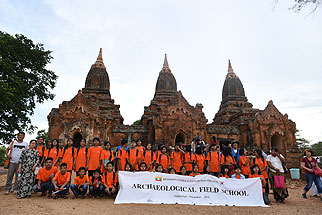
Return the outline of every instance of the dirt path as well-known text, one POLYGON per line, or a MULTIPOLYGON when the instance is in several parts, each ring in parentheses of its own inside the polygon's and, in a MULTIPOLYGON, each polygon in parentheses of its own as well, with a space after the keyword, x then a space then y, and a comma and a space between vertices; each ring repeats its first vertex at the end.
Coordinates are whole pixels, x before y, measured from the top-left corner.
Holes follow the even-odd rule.
POLYGON ((275 203, 271 194, 268 196, 273 203, 270 208, 252 207, 236 207, 214 206, 201 206, 179 205, 146 205, 134 204, 114 205, 114 199, 107 198, 99 199, 71 199, 71 194, 69 199, 65 200, 61 199, 54 200, 40 197, 40 194, 35 194, 29 199, 16 199, 12 193, 8 196, 3 195, 6 175, 0 175, 0 215, 17 215, 21 214, 25 215, 46 214, 62 214, 66 215, 73 214, 108 214, 112 213, 113 215, 124 214, 138 214, 142 215, 161 214, 222 214, 226 213, 233 214, 280 214, 292 215, 297 214, 322 214, 322 204, 319 199, 313 198, 311 194, 308 195, 308 199, 303 199, 300 195, 305 184, 301 181, 289 181, 288 184, 290 196, 287 200, 285 204, 275 203))

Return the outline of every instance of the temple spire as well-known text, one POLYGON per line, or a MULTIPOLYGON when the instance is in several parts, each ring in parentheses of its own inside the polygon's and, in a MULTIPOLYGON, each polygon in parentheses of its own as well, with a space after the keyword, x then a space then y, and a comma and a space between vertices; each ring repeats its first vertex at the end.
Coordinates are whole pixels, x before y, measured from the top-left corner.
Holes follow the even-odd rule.
POLYGON ((167 58, 167 54, 165 54, 164 63, 163 64, 163 68, 169 68, 169 66, 167 58))
POLYGON ((102 53, 102 48, 100 48, 99 54, 97 58, 97 61, 99 61, 103 62, 102 53))
POLYGON ((228 69, 228 73, 233 73, 233 70, 230 59, 229 60, 228 69))

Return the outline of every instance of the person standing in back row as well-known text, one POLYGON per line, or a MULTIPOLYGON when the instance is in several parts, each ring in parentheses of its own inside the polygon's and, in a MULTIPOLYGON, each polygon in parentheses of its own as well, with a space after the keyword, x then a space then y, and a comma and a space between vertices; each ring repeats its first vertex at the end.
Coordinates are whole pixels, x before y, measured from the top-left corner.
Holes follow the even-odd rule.
POLYGON ((5 192, 4 194, 7 195, 9 194, 12 187, 12 182, 14 174, 15 176, 14 193, 16 194, 18 190, 18 174, 19 162, 22 151, 27 150, 29 147, 28 143, 24 142, 25 133, 23 132, 19 132, 17 136, 17 140, 12 141, 12 142, 6 150, 6 155, 10 162, 7 177, 5 192))

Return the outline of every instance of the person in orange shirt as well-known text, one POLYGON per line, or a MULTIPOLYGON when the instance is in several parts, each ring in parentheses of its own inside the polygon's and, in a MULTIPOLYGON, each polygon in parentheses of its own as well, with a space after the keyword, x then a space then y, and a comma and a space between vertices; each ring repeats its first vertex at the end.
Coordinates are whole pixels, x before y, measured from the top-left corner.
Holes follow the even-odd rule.
POLYGON ((262 154, 262 150, 258 149, 256 151, 255 149, 255 154, 256 158, 253 159, 253 165, 255 164, 259 166, 261 172, 266 182, 265 184, 266 184, 265 188, 265 192, 268 196, 269 191, 268 176, 267 169, 268 167, 266 159, 264 158, 262 154))
POLYGON ((224 147, 223 150, 222 154, 223 156, 221 158, 221 165, 228 165, 229 170, 230 174, 234 174, 234 166, 236 163, 235 159, 233 158, 231 154, 231 150, 230 147, 224 147))
POLYGON ((132 164, 126 163, 124 169, 124 171, 132 172, 133 170, 132 166, 130 165, 132 164))
POLYGON ((160 164, 157 164, 155 168, 155 172, 164 173, 163 168, 164 167, 160 164))
POLYGON ((239 163, 241 167, 241 174, 242 174, 246 177, 244 178, 248 178, 251 173, 250 166, 251 160, 251 156, 248 156, 247 154, 247 150, 245 148, 241 148, 239 151, 239 155, 240 155, 239 159, 239 163))
POLYGON ((46 150, 45 148, 45 157, 48 158, 52 158, 53 160, 53 166, 54 166, 58 167, 59 159, 59 157, 58 156, 60 151, 58 141, 57 139, 53 139, 52 142, 51 147, 48 149, 46 150))
POLYGON ((228 165, 222 165, 221 168, 221 172, 219 176, 220 177, 230 178, 229 167, 228 165))
POLYGON ((52 180, 52 190, 53 190, 55 195, 54 198, 55 199, 61 197, 65 199, 67 199, 66 193, 67 193, 69 189, 69 185, 71 176, 70 172, 67 171, 67 165, 66 163, 62 163, 60 166, 60 172, 57 172, 55 176, 52 180))
POLYGON ((174 168, 170 168, 169 170, 169 174, 176 174, 176 170, 174 168))
POLYGON ((146 150, 143 151, 142 156, 142 161, 146 163, 147 165, 147 170, 151 171, 153 169, 156 158, 156 152, 155 154, 152 150, 152 144, 150 143, 148 143, 146 147, 146 150))
POLYGON ((145 162, 141 162, 139 166, 139 171, 143 172, 148 171, 147 168, 147 164, 145 162))
POLYGON ((93 176, 94 171, 98 169, 100 169, 101 165, 100 158, 101 153, 103 150, 103 149, 100 145, 99 147, 100 141, 101 140, 97 137, 93 138, 93 146, 88 149, 87 158, 87 163, 86 168, 88 171, 88 175, 89 177, 93 176))
POLYGON ((187 172, 187 170, 185 166, 181 166, 180 171, 180 175, 189 175, 187 172))
POLYGON ((217 145, 213 143, 213 144, 210 145, 210 150, 207 155, 206 160, 207 163, 210 167, 210 174, 217 177, 219 176, 220 171, 221 153, 217 151, 217 145))
POLYGON ((142 159, 142 154, 139 149, 136 148, 136 142, 137 141, 133 140, 131 142, 131 148, 127 151, 128 155, 127 162, 131 164, 134 170, 139 170, 139 165, 141 157, 142 159))
POLYGON ((194 163, 196 163, 198 165, 199 169, 199 173, 203 173, 204 172, 205 162, 205 155, 203 154, 203 150, 201 145, 196 145, 195 153, 194 158, 194 163))
POLYGON ((107 173, 106 171, 103 175, 104 177, 104 181, 105 191, 106 193, 111 196, 115 196, 117 194, 118 188, 118 183, 117 172, 116 174, 113 170, 113 162, 108 162, 106 166, 107 166, 107 173))
POLYGON ((145 150, 145 148, 146 147, 142 146, 142 142, 139 138, 136 142, 136 148, 139 149, 139 150, 142 154, 145 150))
POLYGON ((45 137, 41 136, 39 137, 38 137, 37 141, 37 145, 36 150, 38 151, 39 155, 39 165, 42 166, 43 166, 44 158, 45 145, 44 144, 44 138, 45 137))
POLYGON ((236 165, 235 168, 235 174, 232 175, 231 178, 240 179, 246 179, 244 175, 242 174, 241 173, 241 167, 238 165, 236 165))
POLYGON ((264 192, 264 187, 266 187, 266 181, 262 174, 261 175, 260 167, 256 164, 254 164, 251 168, 251 176, 250 174, 249 178, 260 178, 262 183, 262 188, 264 203, 267 205, 271 203, 268 197, 267 193, 264 192))
POLYGON ((124 138, 122 138, 121 143, 122 147, 117 151, 117 170, 125 170, 125 166, 127 163, 128 154, 126 150, 127 144, 128 144, 126 139, 124 138))
POLYGON ((174 150, 171 154, 171 167, 175 169, 176 173, 180 174, 180 168, 182 165, 183 155, 186 153, 181 149, 181 145, 178 143, 175 144, 175 148, 174 150))
POLYGON ((198 164, 194 164, 193 167, 193 171, 188 175, 191 176, 195 177, 196 175, 200 175, 199 167, 198 164))
POLYGON ((68 138, 67 141, 67 145, 60 151, 59 155, 60 163, 66 163, 67 165, 67 171, 71 173, 72 173, 73 168, 74 156, 76 150, 75 149, 73 146, 73 140, 72 138, 68 138))
POLYGON ((161 154, 159 154, 157 160, 157 164, 161 164, 163 169, 163 172, 167 172, 170 167, 170 157, 167 153, 167 149, 166 146, 163 145, 161 148, 161 154))
POLYGON ((42 193, 41 196, 45 196, 47 191, 48 191, 48 196, 50 199, 52 192, 52 180, 57 172, 58 172, 58 168, 57 167, 53 167, 53 159, 51 158, 47 158, 45 161, 45 167, 41 168, 38 173, 36 179, 38 179, 38 181, 36 185, 34 185, 33 189, 35 193, 39 191, 43 192, 42 193))
MULTIPOLYGON (((73 170, 76 171, 76 175, 79 176, 79 169, 82 167, 86 168, 87 158, 88 148, 86 146, 86 139, 82 138, 80 142, 80 147, 78 147, 76 151, 74 153, 74 163, 73 170)), ((86 174, 86 170, 85 168, 85 172, 86 174)))
POLYGON ((100 158, 102 164, 101 167, 101 172, 102 174, 106 172, 107 170, 107 163, 112 162, 114 166, 114 154, 112 150, 111 149, 111 144, 109 142, 105 142, 104 144, 105 148, 101 153, 100 158))
POLYGON ((86 174, 86 168, 84 167, 80 167, 78 171, 78 175, 79 174, 75 179, 74 184, 71 185, 71 189, 74 194, 74 197, 77 198, 78 198, 79 194, 81 197, 81 199, 83 199, 87 193, 88 187, 90 183, 88 176, 86 174))
POLYGON ((94 175, 90 177, 90 189, 89 187, 90 197, 92 197, 98 198, 102 197, 103 192, 104 188, 104 182, 102 176, 100 174, 100 169, 96 169, 98 170, 94 170, 93 174, 94 175))
POLYGON ((194 158, 194 154, 191 151, 191 145, 185 145, 184 148, 184 152, 185 152, 183 156, 183 164, 186 168, 187 174, 188 176, 192 171, 192 166, 194 158))

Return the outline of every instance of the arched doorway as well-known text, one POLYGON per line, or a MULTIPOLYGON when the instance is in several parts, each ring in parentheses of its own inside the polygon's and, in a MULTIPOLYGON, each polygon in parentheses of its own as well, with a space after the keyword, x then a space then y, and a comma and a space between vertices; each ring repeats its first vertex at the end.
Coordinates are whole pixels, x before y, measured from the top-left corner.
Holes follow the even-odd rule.
POLYGON ((81 139, 83 138, 81 134, 78 132, 76 132, 73 137, 73 146, 77 148, 78 147, 80 146, 81 139))
POLYGON ((184 144, 186 142, 185 139, 185 135, 181 132, 177 134, 175 139, 175 143, 180 143, 184 144))
POLYGON ((274 134, 271 138, 271 147, 273 148, 277 148, 280 152, 284 152, 285 149, 284 148, 283 140, 282 136, 278 135, 279 134, 274 134))

